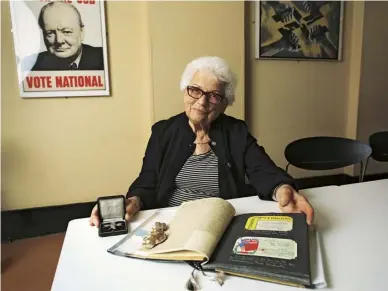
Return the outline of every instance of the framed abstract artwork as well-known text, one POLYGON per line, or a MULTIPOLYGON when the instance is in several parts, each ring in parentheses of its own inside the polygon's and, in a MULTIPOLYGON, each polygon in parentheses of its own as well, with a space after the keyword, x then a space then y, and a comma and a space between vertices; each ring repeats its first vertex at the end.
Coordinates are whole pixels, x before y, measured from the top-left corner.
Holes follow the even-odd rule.
POLYGON ((255 34, 256 42, 256 59, 281 59, 304 60, 321 60, 340 61, 342 58, 342 40, 344 5, 344 1, 258 1, 256 4, 255 34))
POLYGON ((110 96, 108 54, 107 45, 104 0, 68 0, 64 1, 38 0, 11 0, 10 4, 13 36, 20 95, 23 98, 96 96, 110 96))

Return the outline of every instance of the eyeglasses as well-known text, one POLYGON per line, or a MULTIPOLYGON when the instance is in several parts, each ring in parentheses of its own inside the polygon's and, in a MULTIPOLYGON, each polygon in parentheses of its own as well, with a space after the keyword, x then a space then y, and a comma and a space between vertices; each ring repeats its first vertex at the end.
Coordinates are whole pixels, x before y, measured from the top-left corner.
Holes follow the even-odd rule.
POLYGON ((224 97, 222 95, 215 92, 206 92, 201 89, 198 87, 192 86, 188 86, 187 88, 187 92, 189 96, 195 99, 199 99, 204 95, 207 97, 209 102, 213 104, 217 104, 221 102, 224 97))

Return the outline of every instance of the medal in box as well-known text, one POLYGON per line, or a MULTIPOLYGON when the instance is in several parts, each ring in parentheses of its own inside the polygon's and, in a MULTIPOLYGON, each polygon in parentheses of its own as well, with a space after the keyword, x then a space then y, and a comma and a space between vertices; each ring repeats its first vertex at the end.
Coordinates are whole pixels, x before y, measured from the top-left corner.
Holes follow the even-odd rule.
POLYGON ((103 237, 110 236, 125 234, 128 232, 127 222, 125 220, 125 197, 121 195, 116 196, 99 197, 97 201, 98 207, 98 211, 101 224, 99 228, 99 236, 103 237))

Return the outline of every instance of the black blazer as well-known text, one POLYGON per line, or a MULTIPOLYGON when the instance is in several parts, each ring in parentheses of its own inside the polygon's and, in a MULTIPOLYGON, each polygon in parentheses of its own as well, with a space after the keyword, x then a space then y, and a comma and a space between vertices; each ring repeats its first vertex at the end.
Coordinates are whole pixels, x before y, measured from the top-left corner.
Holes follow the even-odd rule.
MULTIPOLYGON (((89 45, 82 44, 82 55, 79 64, 78 70, 104 70, 103 48, 99 47, 93 47, 89 45)), ((41 71, 64 70, 69 70, 68 65, 70 64, 46 51, 39 53, 36 62, 30 71, 41 71)))
MULTIPOLYGON (((228 199, 256 195, 265 200, 272 200, 272 194, 276 187, 282 184, 289 184, 295 187, 294 180, 285 171, 278 167, 274 163, 265 152, 263 148, 257 144, 256 140, 249 132, 245 122, 226 115, 222 113, 211 125, 209 136, 212 141, 211 147, 219 159, 219 193, 221 198, 228 199), (247 176, 252 186, 246 184, 245 176, 247 176)), ((182 113, 165 120, 159 121, 153 125, 151 135, 146 150, 141 171, 139 175, 129 188, 126 197, 138 196, 142 202, 144 209, 159 208, 166 207, 170 196, 174 190, 176 177, 186 161, 193 153, 195 149, 194 141, 195 135, 190 126, 186 114, 182 113)))

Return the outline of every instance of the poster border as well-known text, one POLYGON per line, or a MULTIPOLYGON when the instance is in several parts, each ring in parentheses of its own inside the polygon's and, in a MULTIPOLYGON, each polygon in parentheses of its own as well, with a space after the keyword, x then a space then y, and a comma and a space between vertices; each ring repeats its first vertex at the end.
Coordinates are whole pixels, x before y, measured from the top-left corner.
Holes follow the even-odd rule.
POLYGON ((19 92, 20 97, 25 98, 50 98, 55 97, 59 98, 76 97, 111 97, 110 82, 110 73, 108 58, 108 52, 106 24, 105 0, 95 0, 100 7, 101 36, 103 52, 104 69, 105 89, 89 90, 71 90, 51 91, 29 92, 24 91, 23 84, 23 78, 20 66, 16 61, 16 57, 18 56, 18 51, 20 46, 17 39, 18 33, 15 23, 17 16, 16 8, 14 7, 14 3, 22 1, 27 2, 30 0, 10 0, 9 2, 11 18, 11 32, 13 37, 16 69, 19 92))

